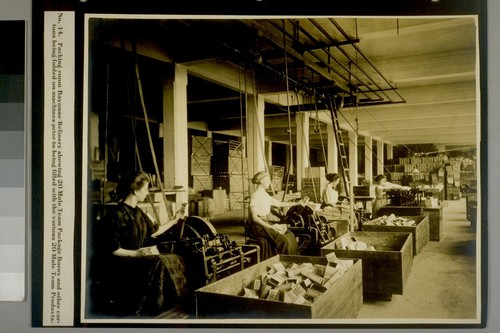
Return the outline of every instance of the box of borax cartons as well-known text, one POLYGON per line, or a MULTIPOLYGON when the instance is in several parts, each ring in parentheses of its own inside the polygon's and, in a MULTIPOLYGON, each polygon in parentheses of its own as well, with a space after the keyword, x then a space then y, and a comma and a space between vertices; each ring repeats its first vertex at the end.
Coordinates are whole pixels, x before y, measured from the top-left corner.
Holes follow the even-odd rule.
POLYGON ((316 319, 355 318, 363 304, 362 283, 362 260, 338 259, 333 253, 327 257, 280 255, 275 256, 206 286, 196 290, 196 318, 254 319, 277 318, 304 319, 316 319))
POLYGON ((412 234, 413 254, 414 256, 418 255, 427 244, 429 239, 430 229, 428 216, 396 216, 392 214, 388 216, 383 216, 370 221, 363 222, 363 231, 382 232, 409 232, 412 234))
POLYGON ((361 231, 355 231, 343 235, 321 248, 321 255, 327 255, 334 252, 338 258, 347 259, 362 259, 363 292, 373 294, 403 294, 404 288, 410 274, 413 263, 413 237, 411 232, 383 232, 361 231))

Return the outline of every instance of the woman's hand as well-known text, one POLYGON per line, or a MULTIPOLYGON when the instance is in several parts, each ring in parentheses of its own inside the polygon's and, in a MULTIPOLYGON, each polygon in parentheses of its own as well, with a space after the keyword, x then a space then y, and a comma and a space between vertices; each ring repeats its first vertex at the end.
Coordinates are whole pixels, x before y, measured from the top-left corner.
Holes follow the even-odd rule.
POLYGON ((287 228, 285 224, 272 224, 271 227, 272 229, 281 234, 284 234, 287 230, 287 228))
POLYGON ((114 256, 125 257, 141 257, 160 254, 158 248, 155 246, 150 246, 152 247, 148 247, 140 248, 136 250, 131 250, 120 248, 112 252, 114 256))
POLYGON ((137 256, 140 257, 154 255, 159 255, 160 253, 157 247, 155 246, 149 246, 151 247, 146 247, 138 249, 137 252, 137 256))
POLYGON ((174 217, 174 218, 178 220, 180 219, 184 219, 186 215, 186 208, 188 204, 187 203, 183 203, 181 207, 176 213, 174 217))
POLYGON ((183 204, 181 208, 182 209, 179 209, 171 220, 159 226, 158 230, 151 235, 151 237, 155 238, 162 234, 168 230, 174 225, 178 223, 179 221, 184 219, 186 215, 186 211, 185 208, 187 204, 183 204))

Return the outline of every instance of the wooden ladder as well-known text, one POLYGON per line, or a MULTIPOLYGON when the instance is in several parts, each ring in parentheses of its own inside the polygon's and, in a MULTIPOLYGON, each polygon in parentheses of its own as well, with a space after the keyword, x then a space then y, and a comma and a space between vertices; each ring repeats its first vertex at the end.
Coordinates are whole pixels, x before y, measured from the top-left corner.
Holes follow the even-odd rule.
POLYGON ((347 197, 350 197, 351 187, 350 172, 349 167, 349 163, 343 138, 342 131, 339 124, 338 117, 338 111, 334 101, 331 99, 330 111, 336 142, 337 149, 339 156, 342 172, 342 177, 344 185, 345 192, 347 197))
POLYGON ((350 206, 350 231, 354 231, 354 199, 352 195, 352 189, 351 184, 349 164, 342 132, 339 122, 338 117, 338 110, 333 97, 330 97, 330 112, 337 149, 339 156, 343 183, 346 196, 349 198, 350 206))

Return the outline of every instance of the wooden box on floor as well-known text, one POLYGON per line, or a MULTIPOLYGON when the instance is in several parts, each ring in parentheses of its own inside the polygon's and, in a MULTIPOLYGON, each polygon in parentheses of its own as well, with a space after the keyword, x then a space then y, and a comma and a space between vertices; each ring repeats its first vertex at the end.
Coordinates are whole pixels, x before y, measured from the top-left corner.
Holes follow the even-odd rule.
POLYGON ((363 303, 362 284, 362 264, 360 260, 354 260, 354 264, 313 303, 309 305, 288 303, 284 302, 249 298, 241 296, 242 289, 274 263, 308 263, 327 265, 327 260, 323 257, 284 255, 277 255, 234 274, 196 290, 196 318, 225 318, 230 319, 255 318, 259 319, 268 318, 308 319, 351 318, 356 317, 363 303))
POLYGON ((387 215, 393 214, 397 216, 416 216, 423 215, 423 206, 394 206, 388 205, 380 208, 378 212, 378 216, 387 215))
POLYGON ((421 252, 424 246, 428 243, 429 237, 429 220, 427 216, 402 216, 404 218, 416 221, 414 226, 401 226, 381 225, 377 223, 377 220, 368 221, 363 223, 363 231, 384 232, 410 232, 412 235, 413 251, 414 257, 421 252))
POLYGON ((339 220, 334 220, 328 221, 328 225, 335 230, 335 237, 333 238, 337 238, 343 235, 348 232, 349 232, 349 220, 347 219, 337 219, 339 220))
POLYGON ((341 236, 321 249, 321 254, 324 256, 329 253, 334 252, 338 258, 355 258, 362 259, 363 283, 363 292, 378 294, 403 294, 404 288, 413 264, 413 257, 412 234, 399 232, 374 232, 360 231, 356 232, 350 232, 342 237, 355 237, 358 240, 364 242, 369 246, 373 246, 377 251, 349 250, 342 249, 341 236))
POLYGON ((428 216, 429 220, 429 239, 432 241, 439 241, 443 236, 443 206, 437 207, 423 207, 423 215, 428 216))

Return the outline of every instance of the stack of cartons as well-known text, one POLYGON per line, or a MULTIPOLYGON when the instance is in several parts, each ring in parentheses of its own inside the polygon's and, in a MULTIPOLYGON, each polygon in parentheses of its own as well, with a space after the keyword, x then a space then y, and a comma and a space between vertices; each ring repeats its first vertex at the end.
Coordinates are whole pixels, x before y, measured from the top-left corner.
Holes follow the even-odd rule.
POLYGON ((248 172, 248 161, 244 154, 244 148, 241 142, 234 140, 223 141, 219 140, 214 142, 213 174, 214 188, 222 189, 226 190, 230 210, 239 209, 243 208, 243 200, 248 190, 249 183, 248 172))
POLYGON ((399 161, 393 161, 400 164, 392 164, 386 166, 389 172, 391 172, 391 182, 398 182, 402 181, 404 177, 410 175, 413 177, 413 181, 416 181, 428 183, 432 182, 433 183, 439 182, 444 183, 444 178, 440 178, 441 182, 437 178, 438 171, 446 159, 446 156, 422 156, 418 157, 413 157, 399 158, 399 161), (419 172, 417 173, 413 172, 416 168, 419 172))
POLYGON ((199 192, 213 189, 213 182, 211 174, 212 143, 212 139, 208 137, 192 136, 191 138, 192 142, 191 146, 192 150, 190 162, 191 171, 191 175, 193 178, 193 189, 199 192))
POLYGON ((445 178, 446 182, 445 191, 445 196, 446 200, 458 200, 460 196, 460 162, 456 161, 450 161, 445 168, 446 172, 446 176, 445 178))

